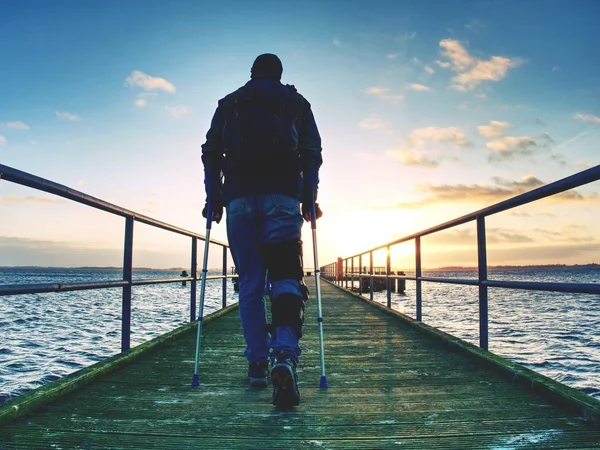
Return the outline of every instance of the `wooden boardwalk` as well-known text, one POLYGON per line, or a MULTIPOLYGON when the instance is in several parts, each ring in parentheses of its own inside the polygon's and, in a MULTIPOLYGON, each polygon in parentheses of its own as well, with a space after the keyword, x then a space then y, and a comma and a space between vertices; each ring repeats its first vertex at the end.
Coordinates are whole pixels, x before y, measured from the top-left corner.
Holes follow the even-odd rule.
POLYGON ((0 450, 25 449, 209 449, 402 448, 435 449, 600 448, 600 427, 597 421, 583 421, 578 411, 551 403, 541 395, 460 351, 450 351, 448 346, 376 307, 323 281, 323 296, 326 364, 329 390, 318 389, 320 373, 316 319, 316 301, 309 301, 300 369, 301 406, 283 413, 271 405, 271 389, 253 390, 248 388, 241 330, 237 310, 205 324, 199 388, 191 388, 195 335, 192 330, 102 378, 33 413, 2 426, 0 433, 0 450))

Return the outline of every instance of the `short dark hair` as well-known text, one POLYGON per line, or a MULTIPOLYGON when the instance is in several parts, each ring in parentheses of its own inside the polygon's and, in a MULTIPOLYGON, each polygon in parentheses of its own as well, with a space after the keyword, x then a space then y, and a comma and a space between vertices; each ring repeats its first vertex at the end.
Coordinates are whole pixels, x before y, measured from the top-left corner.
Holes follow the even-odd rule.
POLYGON ((278 81, 281 79, 283 68, 281 60, 274 54, 266 53, 258 56, 255 60, 251 68, 251 78, 263 78, 272 79, 278 81))

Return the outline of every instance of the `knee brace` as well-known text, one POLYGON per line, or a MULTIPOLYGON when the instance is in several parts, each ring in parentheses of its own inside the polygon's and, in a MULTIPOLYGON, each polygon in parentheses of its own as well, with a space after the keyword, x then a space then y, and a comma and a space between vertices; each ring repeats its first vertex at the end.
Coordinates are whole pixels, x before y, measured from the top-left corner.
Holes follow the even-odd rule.
POLYGON ((302 329, 304 318, 305 303, 303 298, 293 294, 284 293, 280 295, 275 299, 271 300, 272 325, 274 329, 280 326, 291 326, 297 331, 300 337, 302 337, 302 329))
POLYGON ((271 282, 285 279, 294 279, 301 280, 303 276, 302 245, 302 241, 288 241, 286 242, 264 244, 266 264, 271 282))

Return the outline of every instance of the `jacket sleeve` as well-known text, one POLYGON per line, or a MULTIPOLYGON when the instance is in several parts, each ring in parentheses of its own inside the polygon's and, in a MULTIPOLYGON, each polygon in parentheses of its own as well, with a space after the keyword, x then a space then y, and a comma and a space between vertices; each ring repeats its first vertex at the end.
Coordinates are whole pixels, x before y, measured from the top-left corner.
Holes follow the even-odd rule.
POLYGON ((303 172, 314 171, 318 171, 322 163, 322 154, 321 139, 313 113, 309 102, 305 100, 303 109, 298 140, 298 145, 303 172))
POLYGON ((226 120, 225 109, 220 101, 218 106, 213 116, 211 123, 210 128, 206 134, 206 140, 202 147, 202 160, 205 171, 216 171, 220 172, 222 168, 222 160, 224 156, 223 139, 223 129, 226 120))

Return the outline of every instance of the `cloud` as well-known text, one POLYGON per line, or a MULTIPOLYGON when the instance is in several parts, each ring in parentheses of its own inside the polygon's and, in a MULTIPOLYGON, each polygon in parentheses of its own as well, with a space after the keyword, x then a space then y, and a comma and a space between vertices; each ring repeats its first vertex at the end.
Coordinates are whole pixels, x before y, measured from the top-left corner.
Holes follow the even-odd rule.
MULTIPOLYGON (((493 152, 489 156, 489 161, 499 161, 512 159, 518 156, 526 156, 531 155, 537 150, 546 150, 554 144, 553 140, 547 133, 543 133, 533 136, 508 136, 507 131, 510 126, 507 122, 493 120, 487 125, 478 126, 478 130, 481 135, 489 140, 485 146, 493 152)), ((559 155, 552 155, 555 160, 561 159, 559 155)))
POLYGON ((359 127, 368 130, 375 130, 386 129, 387 125, 380 116, 372 113, 369 117, 359 122, 359 127))
POLYGON ((441 163, 439 161, 432 159, 422 152, 421 152, 399 150, 391 153, 402 165, 412 166, 430 168, 438 167, 441 163))
POLYGON ((174 85, 168 81, 163 78, 157 77, 153 77, 147 74, 137 70, 134 70, 126 80, 126 84, 133 87, 139 87, 147 91, 158 90, 163 90, 170 93, 175 93, 176 89, 174 85))
POLYGON ((500 177, 492 177, 492 179, 496 184, 513 190, 517 193, 524 192, 543 185, 545 183, 533 175, 528 175, 523 177, 520 181, 516 181, 506 180, 500 177))
POLYGON ((473 19, 468 23, 464 25, 464 28, 477 34, 487 31, 487 28, 485 24, 481 21, 477 19, 473 19))
POLYGON ((24 130, 30 129, 28 125, 24 123, 19 121, 14 121, 16 122, 9 122, 5 123, 5 126, 8 128, 24 130))
POLYGON ((600 125, 600 116, 589 114, 587 114, 577 113, 572 116, 576 119, 589 123, 596 124, 600 125))
POLYGON ((390 89, 385 87, 377 86, 373 86, 365 89, 365 94, 370 95, 376 96, 382 99, 387 101, 398 102, 403 100, 405 98, 401 95, 394 95, 390 93, 390 89))
POLYGON ((427 141, 446 143, 452 144, 458 148, 462 148, 472 146, 472 143, 467 139, 463 130, 458 127, 434 127, 430 126, 413 130, 405 142, 409 145, 421 147, 426 145, 427 141))
POLYGON ((435 73, 435 70, 431 67, 427 65, 426 65, 424 69, 429 75, 433 75, 431 74, 435 73))
POLYGON ((141 93, 140 95, 139 93, 134 103, 134 105, 138 107, 146 107, 149 103, 148 101, 152 98, 156 97, 158 95, 155 93, 141 93))
POLYGON ((500 243, 504 244, 509 243, 525 243, 534 242, 534 239, 527 235, 519 232, 515 232, 514 230, 498 228, 490 228, 486 230, 486 239, 489 244, 493 244, 500 243))
POLYGON ((509 127, 509 124, 506 122, 492 120, 489 125, 477 126, 479 132, 483 137, 490 138, 496 138, 505 136, 505 129, 509 127))
POLYGON ((386 58, 392 60, 394 60, 398 58, 398 55, 399 57, 401 53, 399 52, 395 52, 397 53, 391 53, 386 55, 386 58))
POLYGON ((78 121, 81 120, 80 116, 67 112, 55 111, 56 117, 62 120, 74 121, 78 121))
POLYGON ((492 151, 489 157, 490 161, 499 161, 513 159, 519 156, 526 156, 533 155, 536 150, 547 150, 554 142, 550 136, 546 132, 536 136, 505 136, 487 143, 486 147, 492 151))
POLYGON ((191 114, 191 110, 187 107, 185 106, 165 106, 165 110, 173 117, 178 119, 182 118, 191 114))
POLYGON ((557 229, 551 229, 535 228, 534 231, 537 234, 543 235, 544 238, 553 242, 596 242, 595 238, 589 235, 585 235, 582 233, 589 233, 589 230, 583 226, 574 224, 570 224, 557 229))
POLYGON ((335 37, 332 41, 332 44, 337 47, 342 47, 342 44, 340 40, 336 38, 335 37))
MULTIPOLYGON (((475 246, 477 242, 477 236, 475 230, 467 229, 450 229, 439 233, 435 233, 426 237, 427 241, 427 245, 434 245, 437 247, 475 246)), ((534 242, 534 239, 524 233, 509 229, 488 227, 486 230, 486 239, 488 244, 507 243, 523 243, 534 242)))
POLYGON ((437 61, 439 66, 445 68, 450 68, 458 74, 453 78, 454 84, 450 85, 454 90, 466 92, 472 90, 484 81, 500 81, 506 76, 509 69, 518 67, 523 62, 519 59, 513 59, 505 57, 493 56, 487 60, 478 59, 470 55, 466 49, 457 40, 449 39, 440 40, 441 54, 450 60, 449 62, 443 62, 437 61))
POLYGON ((398 36, 393 40, 396 42, 403 42, 408 41, 414 39, 417 35, 417 33, 415 32, 407 32, 399 36, 398 36))
MULTIPOLYGON (((462 203, 493 204, 539 187, 545 184, 542 180, 532 175, 528 175, 519 180, 507 180, 500 177, 492 177, 493 185, 481 185, 477 184, 433 185, 429 183, 418 184, 417 190, 428 196, 420 202, 424 208, 426 205, 442 203, 462 203)), ((574 190, 570 190, 550 197, 549 200, 563 202, 578 202, 595 204, 600 203, 600 197, 596 194, 583 194, 574 190)))
POLYGON ((420 92, 427 92, 431 91, 431 88, 425 85, 417 83, 412 83, 410 84, 409 85, 409 89, 420 92))
POLYGON ((407 138, 402 141, 399 148, 386 152, 404 165, 431 168, 439 166, 441 159, 456 159, 446 154, 442 154, 440 149, 434 148, 435 144, 449 144, 458 149, 472 146, 472 144, 467 138, 463 130, 457 127, 424 127, 412 131, 407 138))
POLYGON ((7 144, 7 141, 5 137, 1 135, 0 136, 0 147, 1 147, 6 144, 7 144))

